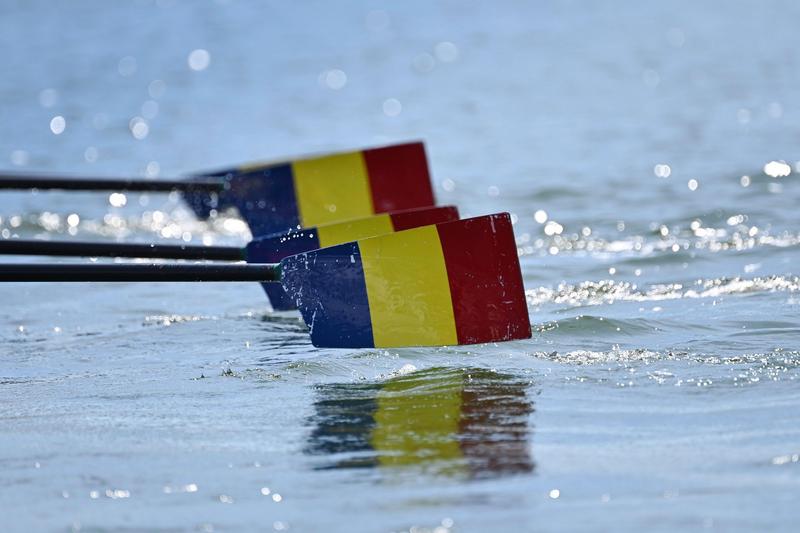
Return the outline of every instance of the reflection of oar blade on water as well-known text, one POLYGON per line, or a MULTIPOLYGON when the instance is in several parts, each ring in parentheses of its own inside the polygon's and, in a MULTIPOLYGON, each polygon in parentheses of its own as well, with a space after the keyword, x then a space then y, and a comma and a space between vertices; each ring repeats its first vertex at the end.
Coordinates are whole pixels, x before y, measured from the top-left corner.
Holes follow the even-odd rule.
MULTIPOLYGON (((392 212, 356 219, 254 238, 246 247, 156 244, 101 242, 53 241, 13 239, 0 240, 0 255, 37 255, 99 257, 151 258, 197 260, 246 261, 252 263, 277 263, 287 256, 382 234, 395 232, 427 225, 458 220, 458 209, 454 206, 442 206, 392 212)), ((275 310, 295 309, 294 303, 277 283, 263 283, 264 288, 275 310)))
POLYGON ((471 344, 529 338, 531 333, 518 259, 509 215, 503 213, 401 231, 287 257, 278 264, 249 265, 119 264, 13 264, 0 266, 0 281, 247 281, 279 281, 294 300, 310 328, 312 342, 317 346, 348 348, 471 344))
POLYGON ((180 190, 184 198, 199 217, 206 218, 214 210, 235 207, 248 224, 253 235, 263 235, 299 227, 313 226, 392 211, 435 205, 424 146, 421 141, 342 153, 303 158, 292 161, 250 165, 206 173, 184 180, 136 179, 94 179, 0 173, 0 189, 112 190, 151 191, 180 190))
POLYGON ((322 468, 379 467, 411 469, 418 468, 435 474, 480 477, 526 473, 531 472, 534 467, 530 454, 528 418, 534 407, 526 395, 530 384, 515 377, 482 369, 454 369, 436 368, 397 377, 384 382, 365 384, 335 384, 320 387, 311 421, 315 428, 309 437, 306 452, 313 455, 333 455, 333 463, 322 468))

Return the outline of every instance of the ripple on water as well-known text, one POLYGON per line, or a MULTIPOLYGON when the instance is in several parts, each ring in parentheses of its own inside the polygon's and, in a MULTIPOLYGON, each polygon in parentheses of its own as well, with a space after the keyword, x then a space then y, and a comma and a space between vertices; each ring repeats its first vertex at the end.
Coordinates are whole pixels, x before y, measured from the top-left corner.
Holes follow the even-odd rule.
POLYGON ((603 351, 582 350, 543 352, 535 352, 530 355, 539 359, 546 360, 571 369, 563 379, 567 382, 590 382, 622 387, 661 385, 681 387, 732 387, 751 386, 764 383, 793 382, 800 379, 800 351, 786 351, 779 349, 761 353, 744 353, 730 356, 682 351, 664 351, 641 348, 633 349, 614 348, 603 351))
POLYGON ((575 284, 561 283, 554 288, 540 287, 526 290, 528 304, 534 306, 550 303, 577 305, 598 305, 622 301, 632 301, 636 302, 683 299, 688 298, 711 298, 727 295, 767 292, 795 292, 800 290, 800 278, 796 276, 776 276, 747 278, 737 277, 730 278, 726 277, 707 279, 699 279, 689 284, 678 283, 668 284, 655 284, 642 288, 631 282, 610 280, 586 281, 575 284))

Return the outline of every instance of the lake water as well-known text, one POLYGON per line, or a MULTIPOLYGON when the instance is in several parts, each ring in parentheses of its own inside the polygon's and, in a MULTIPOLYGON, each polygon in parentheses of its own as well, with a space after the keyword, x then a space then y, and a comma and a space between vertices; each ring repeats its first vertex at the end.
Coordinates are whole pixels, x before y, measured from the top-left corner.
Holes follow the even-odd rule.
MULTIPOLYGON (((439 203, 456 203, 464 216, 506 211, 513 213, 534 336, 527 342, 433 349, 315 350, 296 314, 271 312, 257 284, 5 284, 0 289, 0 521, 5 531, 220 531, 253 530, 333 531, 794 530, 800 515, 796 502, 800 487, 800 293, 797 162, 800 133, 798 2, 483 2, 249 2, 4 0, 0 13, 0 168, 98 175, 171 176, 248 161, 423 138, 427 144, 439 203)), ((204 224, 171 196, 5 192, 0 195, 0 233, 25 237, 244 244, 249 231, 232 215, 204 224)))

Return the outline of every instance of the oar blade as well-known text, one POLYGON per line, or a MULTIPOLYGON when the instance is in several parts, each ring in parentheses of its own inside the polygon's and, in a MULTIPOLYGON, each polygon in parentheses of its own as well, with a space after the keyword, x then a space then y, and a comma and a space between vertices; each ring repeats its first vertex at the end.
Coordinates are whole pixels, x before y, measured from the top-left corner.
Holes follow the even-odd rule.
POLYGON ((227 188, 215 196, 192 191, 184 197, 199 217, 208 216, 211 209, 237 208, 255 236, 265 235, 300 227, 307 227, 392 211, 435 205, 424 145, 421 141, 299 159, 291 162, 259 164, 209 173, 205 176, 225 177, 227 188))
MULTIPOLYGON (((458 208, 454 206, 439 206, 392 212, 299 230, 275 234, 254 239, 246 246, 246 260, 251 263, 276 263, 289 256, 374 236, 438 223, 459 220, 458 208)), ((280 285, 272 283, 262 284, 274 310, 287 310, 296 309, 294 300, 289 297, 280 285)))
POLYGON ((457 345, 504 341, 529 338, 531 331, 518 257, 509 214, 503 213, 402 231, 288 257, 281 262, 283 286, 295 301, 309 327, 314 346, 347 348, 457 345))

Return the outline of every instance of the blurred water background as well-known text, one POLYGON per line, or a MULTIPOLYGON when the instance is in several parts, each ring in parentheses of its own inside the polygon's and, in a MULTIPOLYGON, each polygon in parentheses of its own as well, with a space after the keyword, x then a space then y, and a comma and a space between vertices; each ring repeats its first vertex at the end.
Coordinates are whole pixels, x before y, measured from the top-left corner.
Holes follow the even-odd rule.
MULTIPOLYGON (((97 175, 172 176, 249 161, 413 139, 426 140, 439 202, 458 204, 464 216, 503 211, 513 212, 534 333, 530 341, 460 348, 349 351, 314 349, 296 315, 271 313, 259 286, 246 284, 7 284, 0 287, 0 510, 4 530, 166 531, 294 530, 299 531, 675 530, 795 529, 800 472, 800 346, 798 339, 800 232, 797 223, 800 60, 797 29, 800 4, 791 1, 611 2, 550 1, 446 2, 76 1, 3 0, 0 9, 0 168, 97 175)), ((244 244, 249 231, 232 215, 201 223, 169 194, 1 193, 0 236, 244 244)))

